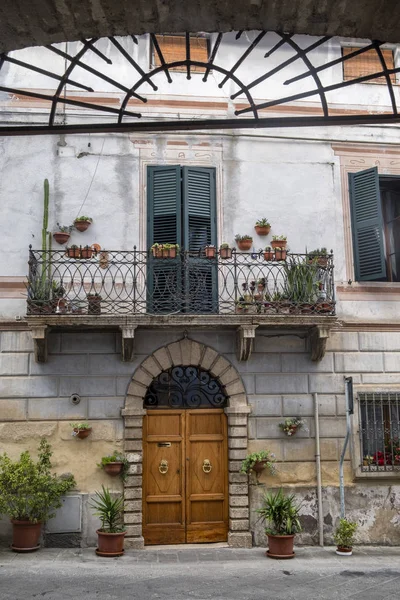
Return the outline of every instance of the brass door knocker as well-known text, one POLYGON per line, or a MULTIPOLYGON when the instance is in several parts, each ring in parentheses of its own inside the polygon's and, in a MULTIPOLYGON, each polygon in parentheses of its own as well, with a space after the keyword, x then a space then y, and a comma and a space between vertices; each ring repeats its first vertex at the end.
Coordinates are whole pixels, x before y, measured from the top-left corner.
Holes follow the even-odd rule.
POLYGON ((160 461, 159 468, 159 472, 162 474, 166 474, 168 470, 168 461, 164 459, 160 461))
POLYGON ((204 473, 210 473, 212 469, 212 466, 209 459, 204 459, 202 468, 204 473))

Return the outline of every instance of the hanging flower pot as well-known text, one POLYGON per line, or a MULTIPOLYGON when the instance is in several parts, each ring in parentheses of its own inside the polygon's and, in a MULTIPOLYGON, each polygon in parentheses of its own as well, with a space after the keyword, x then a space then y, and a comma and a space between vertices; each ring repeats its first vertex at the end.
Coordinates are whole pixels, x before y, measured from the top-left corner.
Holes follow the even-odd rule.
POLYGON ((220 255, 220 258, 225 260, 226 259, 231 259, 232 257, 232 248, 230 248, 228 244, 221 244, 219 251, 220 255))
POLYGON ((78 246, 74 245, 72 245, 72 246, 66 249, 66 253, 69 258, 79 259, 81 256, 81 250, 78 246))
POLYGON ((252 237, 247 235, 243 236, 240 236, 239 234, 234 237, 238 246, 239 250, 244 251, 249 251, 251 248, 253 243, 253 239, 252 237))
POLYGON ((122 470, 123 466, 123 462, 110 462, 103 466, 105 472, 111 476, 116 476, 120 474, 122 470))
POLYGON ((273 249, 280 248, 286 248, 287 242, 287 238, 284 236, 273 236, 273 240, 271 241, 271 245, 273 249))
POLYGON ((70 234, 67 232, 58 231, 53 233, 53 237, 57 244, 58 243, 59 245, 63 245, 67 243, 70 237, 70 234))
POLYGON ((92 218, 85 216, 81 216, 76 219, 75 218, 74 224, 75 228, 79 231, 82 232, 86 231, 93 221, 92 218))
POLYGON ((151 248, 151 251, 154 258, 162 258, 163 256, 163 246, 160 244, 155 243, 151 248))
POLYGON ((89 246, 85 246, 85 247, 81 249, 81 258, 84 259, 91 259, 93 254, 93 249, 89 246))
POLYGON ((74 437, 78 437, 79 439, 83 439, 89 436, 92 430, 92 427, 87 423, 72 423, 70 424, 73 428, 72 435, 74 437))

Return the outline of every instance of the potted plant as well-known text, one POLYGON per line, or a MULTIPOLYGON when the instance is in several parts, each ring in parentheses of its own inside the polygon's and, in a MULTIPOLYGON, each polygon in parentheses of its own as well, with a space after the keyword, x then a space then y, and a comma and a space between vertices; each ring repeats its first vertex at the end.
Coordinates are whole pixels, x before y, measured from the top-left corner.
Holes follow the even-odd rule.
POLYGON ((267 524, 266 531, 269 547, 266 555, 272 558, 283 559, 288 559, 293 558, 295 554, 293 550, 294 542, 294 535, 302 530, 299 518, 300 505, 296 501, 294 494, 288 495, 284 494, 281 487, 277 492, 269 492, 264 495, 263 502, 263 506, 257 510, 261 517, 267 524))
POLYGON ((271 245, 273 249, 279 248, 281 249, 285 249, 287 244, 287 237, 282 235, 280 236, 274 235, 272 241, 271 240, 271 245))
MULTIPOLYGON (((164 258, 176 258, 179 248, 179 244, 166 243, 159 246, 159 250, 161 250, 161 257, 164 258)), ((154 257, 154 252, 153 255, 154 257)))
POLYGON ((77 245, 73 244, 72 246, 66 249, 66 253, 69 258, 79 259, 81 256, 81 250, 77 245))
POLYGON ((61 507, 61 497, 76 485, 72 475, 60 476, 51 473, 52 466, 50 461, 52 454, 51 447, 46 439, 42 438, 39 445, 37 462, 33 460, 28 451, 22 452, 19 459, 14 461, 5 453, 0 456, 0 514, 10 516, 13 527, 13 541, 11 547, 14 552, 30 552, 38 549, 42 523, 54 516, 54 509, 61 507))
POLYGON ((288 418, 284 420, 286 421, 279 423, 279 425, 280 429, 288 436, 294 436, 297 431, 298 430, 303 427, 304 423, 304 421, 297 417, 293 417, 295 418, 288 418))
POLYGON ((156 243, 151 246, 151 251, 154 258, 162 258, 163 254, 162 252, 163 246, 164 245, 156 243))
POLYGON ((125 481, 129 467, 129 463, 125 455, 117 450, 114 450, 113 454, 102 457, 100 463, 97 463, 99 467, 104 469, 105 472, 111 476, 116 476, 120 475, 122 480, 125 481))
POLYGON ((52 282, 44 278, 40 275, 36 275, 29 278, 26 284, 27 290, 27 310, 28 314, 46 314, 53 313, 55 309, 52 290, 52 282))
POLYGON ((327 248, 323 248, 314 250, 307 253, 308 259, 309 262, 318 264, 318 266, 322 268, 326 268, 328 263, 329 256, 328 253, 327 248))
POLYGON ((82 248, 81 249, 81 256, 79 256, 83 259, 91 259, 93 254, 93 249, 89 246, 88 245, 82 248))
POLYGON ((235 312, 238 314, 244 314, 248 313, 249 308, 243 297, 240 297, 235 303, 235 312))
POLYGON ((74 220, 74 225, 77 230, 81 232, 82 232, 86 231, 93 221, 93 219, 87 216, 80 216, 74 220))
POLYGON ((58 230, 52 234, 56 242, 61 245, 66 244, 70 237, 70 233, 72 228, 72 226, 62 226, 58 223, 57 222, 58 230))
POLYGON ((250 235, 246 235, 240 236, 242 235, 238 234, 235 236, 235 240, 238 246, 238 248, 242 251, 247 251, 251 249, 253 243, 253 239, 250 235))
POLYGON ((74 437, 78 437, 79 439, 83 439, 89 436, 92 430, 92 427, 88 424, 90 423, 83 422, 79 422, 81 423, 70 423, 71 427, 73 428, 72 435, 74 437))
POLYGON ((250 472, 254 472, 257 477, 267 468, 272 476, 275 472, 275 457, 272 453, 267 450, 263 450, 259 452, 254 452, 246 456, 246 458, 242 461, 241 472, 249 474, 250 472))
POLYGON ((274 259, 274 253, 272 250, 271 246, 266 246, 265 250, 264 251, 264 260, 267 261, 273 261, 274 259))
POLYGON ((355 532, 356 532, 358 526, 357 523, 348 520, 344 518, 339 520, 339 524, 334 535, 334 540, 337 545, 336 554, 343 556, 351 556, 354 543, 355 532))
POLYGON ((112 497, 109 489, 102 486, 102 491, 96 491, 96 496, 90 505, 94 512, 94 516, 99 516, 101 523, 101 527, 96 532, 98 536, 98 547, 95 553, 100 556, 109 557, 121 556, 124 552, 124 538, 126 531, 123 522, 123 516, 124 500, 122 496, 112 497))
POLYGON ((228 243, 222 243, 219 250, 221 259, 231 259, 232 257, 232 247, 231 249, 228 243))
POLYGON ((101 304, 102 298, 100 294, 96 293, 89 293, 88 295, 87 293, 88 307, 88 314, 93 315, 100 315, 101 313, 101 304))
POLYGON ((285 261, 287 256, 287 251, 285 247, 281 247, 277 246, 275 248, 275 260, 278 261, 285 261))
POLYGON ((264 277, 257 280, 257 288, 259 292, 264 292, 266 284, 266 277, 265 279, 264 277))
POLYGON ((205 246, 204 250, 206 258, 212 259, 216 257, 216 247, 213 245, 209 245, 205 246))
POLYGON ((265 236, 269 234, 271 228, 270 224, 266 218, 262 218, 256 222, 255 227, 256 233, 260 236, 265 236))

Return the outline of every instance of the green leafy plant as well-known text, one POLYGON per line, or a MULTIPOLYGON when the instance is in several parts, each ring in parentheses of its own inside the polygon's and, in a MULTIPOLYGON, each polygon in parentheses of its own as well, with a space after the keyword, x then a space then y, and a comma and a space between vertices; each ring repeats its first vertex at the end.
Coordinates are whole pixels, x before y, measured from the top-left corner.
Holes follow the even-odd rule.
POLYGON ((334 540, 338 547, 347 548, 352 548, 354 544, 354 539, 356 530, 358 526, 356 522, 353 522, 346 519, 340 519, 339 524, 334 535, 334 540))
POLYGON ((284 294, 294 303, 308 303, 313 304, 316 300, 319 292, 318 271, 318 267, 305 261, 297 262, 293 259, 288 261, 284 264, 283 271, 285 279, 284 294))
POLYGON ((298 417, 293 417, 295 418, 288 418, 283 422, 279 423, 280 428, 286 435, 291 436, 295 434, 298 428, 299 429, 304 426, 304 421, 298 417))
POLYGON ((266 218, 262 218, 262 219, 257 220, 255 225, 261 227, 270 227, 270 224, 266 218))
POLYGON ((19 459, 14 461, 5 453, 0 456, 0 514, 7 515, 14 520, 25 520, 36 523, 48 520, 55 515, 54 510, 61 506, 61 497, 76 485, 73 475, 59 476, 51 472, 51 458, 52 454, 51 447, 46 439, 42 438, 39 445, 37 462, 33 460, 28 451, 22 452, 19 459))
POLYGON ((71 233, 73 226, 71 225, 68 226, 60 225, 61 224, 57 222, 57 231, 63 233, 71 233))
POLYGON ((241 470, 242 473, 249 473, 254 470, 254 466, 258 463, 263 463, 263 467, 269 470, 272 476, 276 472, 275 465, 274 467, 275 459, 275 455, 267 450, 263 450, 259 452, 254 452, 246 456, 242 463, 241 470))
POLYGON ((81 221, 93 223, 93 219, 87 216, 82 215, 82 216, 75 218, 74 222, 79 222, 81 221))
POLYGON ((267 534, 274 535, 290 535, 298 533, 302 531, 302 529, 299 517, 300 506, 297 501, 294 494, 286 495, 283 492, 282 487, 276 492, 269 492, 264 495, 263 502, 263 506, 257 510, 263 520, 267 525, 265 530, 267 534))
POLYGON ((327 257, 328 255, 328 253, 327 248, 324 247, 320 249, 318 248, 314 250, 307 252, 307 256, 311 259, 319 257, 327 257))
POLYGON ((89 430, 92 428, 90 424, 85 422, 80 422, 78 423, 70 423, 70 425, 73 429, 72 435, 75 436, 77 435, 77 432, 84 430, 89 430))
POLYGON ((230 247, 228 243, 223 243, 220 245, 220 249, 225 249, 230 247))
POLYGON ((236 242, 238 242, 246 240, 253 240, 252 236, 248 235, 244 235, 236 234, 235 239, 236 242))
POLYGON ((124 500, 122 496, 112 497, 109 489, 102 486, 102 491, 96 491, 96 496, 90 504, 90 507, 94 510, 93 514, 101 519, 101 532, 110 533, 119 533, 125 530, 122 514, 123 514, 124 500))
POLYGON ((278 236, 280 235, 274 235, 272 239, 274 240, 272 241, 287 241, 287 236, 282 235, 278 236))
POLYGON ((122 470, 120 474, 122 481, 126 481, 127 476, 129 468, 129 463, 125 455, 117 450, 114 450, 113 454, 102 457, 100 463, 97 464, 98 467, 103 468, 108 464, 118 462, 123 464, 122 470))

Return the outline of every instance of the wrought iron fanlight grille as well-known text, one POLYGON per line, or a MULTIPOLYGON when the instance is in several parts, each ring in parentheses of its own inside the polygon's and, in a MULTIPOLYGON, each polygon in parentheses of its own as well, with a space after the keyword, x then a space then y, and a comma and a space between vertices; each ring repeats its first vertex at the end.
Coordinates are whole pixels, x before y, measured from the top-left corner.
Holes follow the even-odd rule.
POLYGON ((210 49, 207 62, 195 60, 191 54, 190 33, 185 34, 186 46, 185 59, 168 63, 154 34, 149 34, 159 66, 146 68, 132 49, 139 41, 134 35, 129 38, 131 46, 122 38, 108 37, 114 62, 124 66, 123 72, 130 74, 123 79, 117 69, 113 70, 113 61, 104 53, 104 39, 93 38, 72 44, 70 51, 61 50, 60 44, 45 46, 46 52, 65 60, 64 72, 49 70, 21 59, 20 51, 0 56, 0 91, 3 95, 0 105, 9 115, 21 101, 29 99, 40 108, 40 122, 35 124, 32 113, 24 123, 15 124, 15 120, 4 117, 0 128, 0 135, 44 134, 64 132, 149 131, 162 131, 280 127, 286 126, 349 125, 376 123, 391 123, 399 121, 394 78, 400 68, 388 63, 382 50, 383 41, 373 41, 328 61, 330 37, 311 38, 282 33, 240 32, 235 35, 218 33, 211 36, 210 49), (212 80, 224 94, 223 99, 234 108, 234 118, 227 112, 224 118, 204 118, 205 109, 189 119, 156 115, 145 107, 148 100, 165 97, 159 89, 159 85, 171 84, 171 93, 180 92, 182 73, 177 74, 176 69, 185 70, 188 83, 199 77, 204 86, 212 80), (329 100, 331 93, 362 83, 379 81, 387 92, 385 101, 374 108, 366 105, 353 111, 335 108, 329 100), (343 77, 343 64, 371 51, 376 54, 375 71, 350 79, 343 77), (57 83, 54 93, 43 93, 23 83, 23 75, 33 72, 57 83), (98 90, 105 87, 117 95, 113 102, 98 97, 98 90), (222 49, 227 38, 232 49, 230 61, 223 55, 222 49), (302 102, 315 101, 314 112, 301 111, 302 102), (105 66, 100 70, 92 65, 94 56, 105 66), (18 77, 9 77, 10 68, 18 68, 18 77), (87 77, 99 83, 94 87, 88 85, 87 77), (281 93, 276 91, 275 83, 277 78, 282 89, 281 93), (278 112, 282 106, 292 110, 278 112), (22 81, 17 87, 14 81, 22 81))
POLYGON ((190 408, 194 409, 203 408, 226 408, 228 399, 224 390, 220 383, 215 379, 206 371, 193 366, 177 366, 163 372, 156 378, 152 382, 147 391, 144 402, 144 407, 149 409, 164 408, 190 408))

